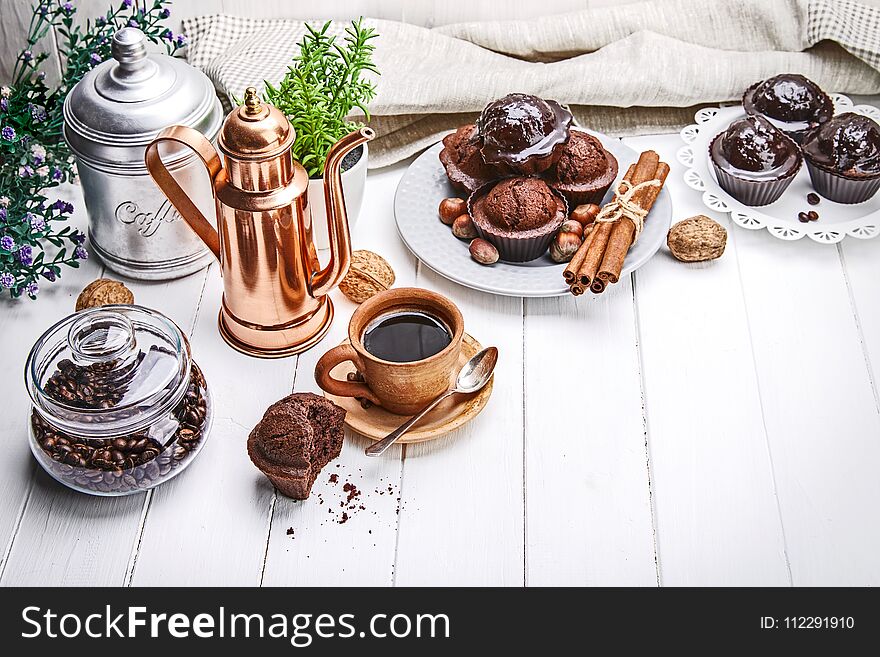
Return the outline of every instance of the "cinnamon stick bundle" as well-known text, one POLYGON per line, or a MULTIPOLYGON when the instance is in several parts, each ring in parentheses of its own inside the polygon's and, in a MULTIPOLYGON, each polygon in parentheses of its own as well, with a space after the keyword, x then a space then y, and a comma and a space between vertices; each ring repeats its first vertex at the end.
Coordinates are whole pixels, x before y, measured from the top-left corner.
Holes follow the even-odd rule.
MULTIPOLYGON (((579 281, 585 286, 591 286, 596 276, 608 244, 614 224, 610 222, 599 222, 594 230, 597 235, 591 243, 578 274, 579 281)), ((642 152, 637 162, 628 169, 624 179, 628 181, 632 187, 652 179, 659 163, 659 155, 654 151, 649 151, 642 152)))
MULTIPOLYGON (((635 234, 635 226, 631 220, 620 220, 615 223, 608 241, 607 247, 597 274, 597 278, 605 282, 605 284, 618 282, 625 258, 633 242, 635 234)), ((655 179, 661 182, 659 186, 647 187, 634 195, 633 201, 642 208, 649 212, 657 198, 670 171, 669 165, 660 161, 654 174, 649 179, 655 179)), ((591 285, 591 290, 596 291, 591 285)))
MULTIPOLYGON (((589 272, 595 273, 595 269, 590 269, 592 263, 585 263, 589 253, 595 261, 595 267, 598 267, 605 245, 610 234, 609 224, 605 221, 594 225, 590 236, 584 241, 569 263, 563 273, 564 280, 570 285, 571 292, 577 296, 582 293, 590 284, 592 277, 589 272), (598 245, 594 248, 593 244, 598 240, 601 240, 601 252, 598 245)), ((623 179, 630 179, 635 169, 635 164, 631 164, 623 179)))

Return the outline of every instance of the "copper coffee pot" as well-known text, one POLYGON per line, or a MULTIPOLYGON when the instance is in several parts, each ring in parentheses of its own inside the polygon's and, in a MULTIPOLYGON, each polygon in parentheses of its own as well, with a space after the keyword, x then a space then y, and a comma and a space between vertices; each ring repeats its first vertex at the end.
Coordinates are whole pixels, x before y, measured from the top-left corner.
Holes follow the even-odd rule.
POLYGON ((372 130, 364 127, 336 141, 326 157, 324 188, 330 239, 330 258, 327 266, 321 269, 312 236, 311 214, 307 199, 308 176, 303 166, 291 157, 295 132, 286 117, 275 107, 260 102, 254 87, 246 89, 245 102, 228 116, 218 137, 218 147, 225 160, 225 169, 213 145, 199 131, 183 126, 168 127, 147 147, 145 159, 150 175, 188 224, 220 260, 224 291, 219 320, 220 333, 231 346, 247 354, 264 357, 280 357, 304 351, 318 342, 328 330, 333 317, 333 304, 326 294, 341 281, 350 267, 351 244, 339 169, 344 155, 375 136, 372 130), (212 180, 217 210, 217 231, 206 219, 161 160, 168 147, 179 149, 180 144, 193 150, 205 164, 212 180))

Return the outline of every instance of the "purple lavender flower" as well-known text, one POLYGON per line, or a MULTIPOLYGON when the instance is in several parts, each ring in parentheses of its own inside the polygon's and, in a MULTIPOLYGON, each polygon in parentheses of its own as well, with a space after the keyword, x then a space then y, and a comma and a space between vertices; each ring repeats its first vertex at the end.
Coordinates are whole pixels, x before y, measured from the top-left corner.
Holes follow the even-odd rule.
POLYGON ((31 115, 34 121, 38 123, 45 121, 48 117, 47 111, 43 106, 39 105, 31 105, 30 107, 31 115))
POLYGON ((56 182, 61 181, 63 177, 63 173, 61 169, 57 167, 53 167, 51 171, 51 179, 56 182))
POLYGON ((122 7, 128 9, 132 7, 133 1, 134 0, 123 0, 122 3, 122 7))
POLYGON ((73 213, 74 209, 74 207, 72 203, 65 203, 64 206, 64 211, 63 209, 64 214, 69 214, 73 213))
POLYGON ((32 230, 38 232, 43 231, 46 227, 46 223, 44 218, 31 213, 27 213, 25 217, 29 222, 30 226, 32 230))
POLYGON ((137 20, 132 18, 132 19, 129 20, 127 24, 130 27, 138 27, 138 23, 137 20))
POLYGON ((31 178, 34 174, 34 169, 29 165, 24 165, 19 168, 18 173, 20 178, 31 178))
POLYGON ((171 12, 169 8, 164 8, 159 12, 159 17, 162 19, 167 19, 171 14, 171 12))
POLYGON ((64 201, 60 198, 53 203, 52 208, 58 211, 62 214, 69 214, 73 212, 74 208, 72 204, 64 201))
POLYGON ((178 34, 175 38, 175 42, 178 47, 182 47, 186 45, 188 41, 186 36, 183 34, 178 34))
POLYGON ((89 257, 88 253, 84 247, 78 245, 74 251, 74 258, 81 260, 85 260, 89 257))
POLYGON ((173 41, 174 37, 174 35, 171 29, 166 28, 160 35, 160 38, 165 39, 171 41, 173 41))
POLYGON ((98 27, 103 27, 107 22, 106 18, 103 16, 98 16, 95 20, 95 25, 98 27))
POLYGON ((37 74, 37 78, 40 82, 41 81, 45 80, 46 75, 45 71, 39 71, 37 74))
POLYGON ((76 10, 72 3, 66 2, 61 5, 61 10, 67 15, 73 14, 76 10))
POLYGON ((11 236, 7 235, 0 238, 0 248, 10 252, 14 249, 15 245, 14 239, 11 236))
POLYGON ((12 126, 4 126, 0 132, 0 137, 1 135, 4 140, 12 142, 15 139, 16 133, 12 126))
POLYGON ((33 254, 32 247, 28 245, 24 245, 17 251, 17 257, 20 263, 25 266, 30 266, 33 262, 33 254))
POLYGON ((85 241, 85 234, 79 231, 74 231, 71 235, 71 239, 74 243, 78 245, 82 245, 85 241))
POLYGON ((26 289, 29 296, 34 297, 38 294, 39 290, 40 290, 39 285, 35 280, 27 285, 26 289))
POLYGON ((56 273, 52 270, 47 268, 41 274, 45 279, 51 282, 56 281, 57 277, 56 273))
POLYGON ((103 61, 101 55, 97 53, 92 53, 89 58, 91 63, 94 65, 100 64, 103 61))
POLYGON ((21 53, 21 58, 23 61, 28 62, 32 61, 33 57, 33 53, 30 50, 26 50, 21 53))
POLYGON ((2 207, 0 207, 0 221, 1 221, 5 222, 7 218, 7 212, 6 208, 2 207))
POLYGON ((8 109, 8 99, 6 98, 0 98, 0 109, 5 113, 8 109))
POLYGON ((5 272, 0 275, 0 287, 6 288, 10 288, 14 285, 15 279, 11 273, 5 272))

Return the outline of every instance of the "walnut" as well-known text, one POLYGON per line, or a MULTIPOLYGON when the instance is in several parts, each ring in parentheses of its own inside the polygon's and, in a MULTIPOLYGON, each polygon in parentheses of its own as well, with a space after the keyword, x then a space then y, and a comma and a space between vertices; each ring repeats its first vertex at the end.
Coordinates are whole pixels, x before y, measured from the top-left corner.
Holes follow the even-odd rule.
POLYGON ((134 304, 134 294, 122 283, 114 280, 101 278, 94 281, 85 287, 79 295, 76 301, 75 310, 79 311, 85 309, 114 304, 134 304))
POLYGON ((726 229, 709 217, 702 215, 697 215, 677 223, 669 230, 667 238, 667 245, 675 258, 684 262, 697 262, 718 259, 723 253, 726 245, 727 235, 726 229))
POLYGON ((379 292, 389 289, 395 281, 395 273, 387 261, 377 254, 367 250, 357 250, 353 252, 350 270, 339 285, 339 289, 350 299, 356 303, 362 303, 379 292))

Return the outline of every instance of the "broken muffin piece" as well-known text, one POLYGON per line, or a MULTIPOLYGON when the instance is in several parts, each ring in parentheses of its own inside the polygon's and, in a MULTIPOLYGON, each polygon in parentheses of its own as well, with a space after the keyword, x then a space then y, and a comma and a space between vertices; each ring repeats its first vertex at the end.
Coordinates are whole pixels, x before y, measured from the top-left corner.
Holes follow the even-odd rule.
POLYGON ((344 437, 343 424, 346 411, 329 400, 313 393, 294 393, 271 405, 266 411, 263 417, 250 433, 247 444, 248 453, 252 461, 270 480, 279 492, 294 499, 307 499, 320 470, 340 454, 344 437))

